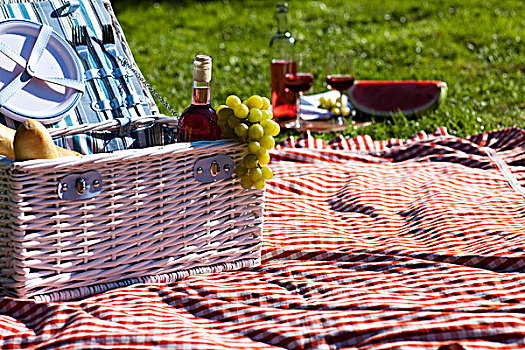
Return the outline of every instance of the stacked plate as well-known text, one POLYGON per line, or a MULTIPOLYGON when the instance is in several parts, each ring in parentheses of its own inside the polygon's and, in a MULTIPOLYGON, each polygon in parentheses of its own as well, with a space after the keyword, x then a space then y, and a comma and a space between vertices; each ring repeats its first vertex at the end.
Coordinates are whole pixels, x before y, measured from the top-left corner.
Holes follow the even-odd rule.
POLYGON ((0 112, 10 118, 20 121, 28 119, 34 119, 46 124, 55 122, 63 118, 78 102, 84 90, 84 71, 76 53, 68 43, 48 26, 24 20, 7 20, 0 23, 0 112))

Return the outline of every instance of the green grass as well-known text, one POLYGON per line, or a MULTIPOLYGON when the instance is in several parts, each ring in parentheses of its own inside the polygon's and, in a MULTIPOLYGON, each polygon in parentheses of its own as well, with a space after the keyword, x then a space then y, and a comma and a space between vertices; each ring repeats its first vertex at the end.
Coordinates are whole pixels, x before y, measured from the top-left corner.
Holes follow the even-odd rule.
MULTIPOLYGON (((431 132, 439 126, 446 126, 453 135, 462 136, 512 126, 525 127, 525 65, 525 3, 521 0, 441 0, 423 1, 395 0, 353 0, 307 1, 291 0, 289 4, 289 27, 301 50, 310 51, 315 67, 316 80, 310 93, 327 91, 322 78, 328 53, 339 51, 354 57, 356 79, 405 79, 442 80, 448 83, 448 96, 439 109, 421 116, 408 119, 404 117, 376 119, 370 127, 347 130, 346 135, 370 134, 373 138, 408 137, 420 130, 431 132)), ((193 57, 197 54, 208 54, 214 58, 212 104, 216 106, 223 103, 228 94, 235 94, 244 99, 253 94, 269 95, 269 42, 275 31, 274 19, 275 1, 156 1, 121 1, 112 4, 138 64, 149 83, 180 113, 190 102, 193 57)))

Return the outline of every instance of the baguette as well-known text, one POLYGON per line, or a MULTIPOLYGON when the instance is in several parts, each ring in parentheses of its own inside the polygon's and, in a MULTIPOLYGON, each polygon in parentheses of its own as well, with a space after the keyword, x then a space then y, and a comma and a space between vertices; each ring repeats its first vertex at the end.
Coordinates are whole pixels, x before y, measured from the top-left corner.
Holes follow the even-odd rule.
POLYGON ((13 141, 15 161, 21 161, 33 159, 51 159, 58 158, 59 154, 55 145, 49 133, 42 123, 34 120, 26 120, 18 126, 13 141))
POLYGON ((5 156, 13 161, 15 158, 14 154, 13 141, 16 131, 0 123, 0 155, 5 156))

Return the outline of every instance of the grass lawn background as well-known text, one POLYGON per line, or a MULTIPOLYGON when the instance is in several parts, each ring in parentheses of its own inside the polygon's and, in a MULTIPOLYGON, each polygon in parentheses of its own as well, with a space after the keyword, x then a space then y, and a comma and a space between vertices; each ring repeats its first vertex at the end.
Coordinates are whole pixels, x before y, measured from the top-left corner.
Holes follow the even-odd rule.
MULTIPOLYGON (((442 80, 448 83, 448 95, 443 105, 435 111, 413 118, 398 117, 375 120, 372 126, 345 131, 345 135, 370 134, 373 138, 408 137, 420 130, 431 132, 439 126, 446 126, 451 134, 462 136, 512 126, 525 127, 525 44, 525 2, 521 0, 441 0, 423 1, 395 0, 352 0, 308 1, 290 0, 289 5, 289 29, 296 38, 300 50, 310 52, 315 66, 315 78, 311 93, 327 91, 323 78, 327 57, 334 52, 343 52, 354 57, 356 79, 403 79, 442 80)), ((195 54, 207 54, 213 57, 212 106, 221 105, 229 94, 235 94, 244 99, 255 93, 270 97, 269 70, 270 54, 268 44, 276 29, 274 17, 276 1, 159 1, 117 0, 112 3, 138 64, 149 83, 180 113, 191 103, 192 61, 195 54)))

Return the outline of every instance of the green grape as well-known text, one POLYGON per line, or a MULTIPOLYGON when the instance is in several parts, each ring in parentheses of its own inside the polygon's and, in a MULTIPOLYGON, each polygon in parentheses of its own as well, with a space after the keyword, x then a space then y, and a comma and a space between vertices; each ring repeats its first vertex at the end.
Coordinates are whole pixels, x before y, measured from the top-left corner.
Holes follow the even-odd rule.
POLYGON ((229 108, 230 107, 226 107, 221 109, 217 112, 218 120, 221 121, 221 120, 226 122, 230 116, 234 115, 233 109, 229 108))
POLYGON ((241 186, 245 189, 250 189, 253 185, 253 181, 250 177, 249 175, 245 175, 241 177, 240 182, 241 186))
POLYGON ((232 116, 229 117, 227 123, 230 128, 235 129, 236 126, 240 124, 240 120, 236 117, 232 115, 232 116))
POLYGON ((350 109, 346 106, 342 105, 341 101, 341 97, 336 98, 335 101, 329 98, 327 99, 321 96, 320 101, 320 105, 319 107, 327 110, 334 114, 338 115, 341 114, 341 109, 342 111, 343 116, 348 116, 350 113, 350 109))
POLYGON ((324 109, 329 110, 336 105, 334 103, 330 98, 321 97, 320 100, 320 105, 319 107, 324 109))
POLYGON ((229 95, 226 99, 226 105, 232 109, 234 109, 237 105, 241 104, 241 102, 240 98, 235 95, 229 95))
POLYGON ((226 124, 224 128, 222 130, 223 138, 226 139, 233 139, 235 138, 235 134, 233 129, 226 124))
POLYGON ((266 110, 262 110, 261 113, 262 113, 262 117, 261 122, 265 120, 272 119, 273 117, 272 113, 266 110))
POLYGON ((241 122, 240 124, 236 126, 234 130, 236 135, 240 138, 246 138, 249 128, 247 124, 241 122))
POLYGON ((262 172, 260 168, 256 167, 248 170, 248 174, 252 180, 253 181, 255 182, 263 178, 262 172))
POLYGON ((228 125, 228 119, 222 119, 218 118, 217 120, 217 124, 223 128, 223 126, 228 125))
POLYGON ((340 114, 340 108, 336 106, 332 107, 330 109, 331 114, 332 113, 338 115, 340 114))
POLYGON ((249 152, 253 154, 257 154, 260 152, 261 148, 261 146, 259 142, 257 141, 250 141, 248 144, 248 148, 249 152))
POLYGON ((273 170, 267 165, 262 165, 261 168, 262 173, 262 177, 264 180, 268 180, 272 178, 273 176, 273 170))
POLYGON ((263 105, 263 99, 258 95, 252 95, 247 99, 246 104, 250 109, 253 108, 261 109, 263 105))
POLYGON ((265 185, 265 180, 263 179, 261 179, 254 182, 254 187, 259 190, 260 190, 264 189, 265 185))
POLYGON ((249 113, 249 109, 246 105, 241 103, 234 108, 234 113, 237 118, 243 119, 247 117, 249 113))
POLYGON ((224 105, 219 105, 216 109, 216 114, 217 114, 219 113, 221 109, 225 108, 229 108, 227 106, 223 104, 224 105))
POLYGON ((262 165, 266 165, 268 164, 270 160, 270 156, 268 152, 265 150, 257 154, 256 158, 258 159, 258 163, 262 166, 262 165))
POLYGON ((266 119, 266 120, 261 121, 260 125, 263 126, 264 129, 266 130, 266 129, 270 123, 270 119, 266 119))
POLYGON ((262 119, 262 113, 260 109, 255 108, 251 108, 248 116, 248 120, 253 123, 257 123, 261 121, 262 119))
POLYGON ((259 124, 254 124, 250 126, 248 133, 249 138, 252 140, 258 141, 259 140, 263 137, 264 133, 264 131, 263 127, 259 124))
POLYGON ((270 107, 271 103, 269 99, 266 97, 262 97, 263 104, 261 108, 261 109, 266 110, 270 107))
POLYGON ((265 135, 276 136, 278 135, 280 131, 280 127, 279 124, 272 120, 266 120, 260 124, 263 126, 264 132, 265 135))
POLYGON ((272 120, 272 121, 274 125, 274 129, 272 133, 271 132, 270 136, 275 136, 279 135, 280 131, 280 125, 276 122, 272 120))
POLYGON ((258 155, 252 154, 247 154, 243 159, 243 164, 246 168, 251 169, 257 167, 258 155))
POLYGON ((329 109, 331 105, 329 98, 328 101, 325 97, 321 97, 320 99, 320 103, 319 107, 323 109, 329 109))
POLYGON ((272 136, 268 135, 265 135, 261 138, 260 143, 260 147, 268 150, 272 149, 275 145, 275 140, 272 136))
MULTIPOLYGON (((238 178, 240 178, 247 174, 248 170, 247 168, 242 165, 240 164, 235 167, 235 172, 238 178)), ((263 175, 264 177, 264 174, 263 175)))

